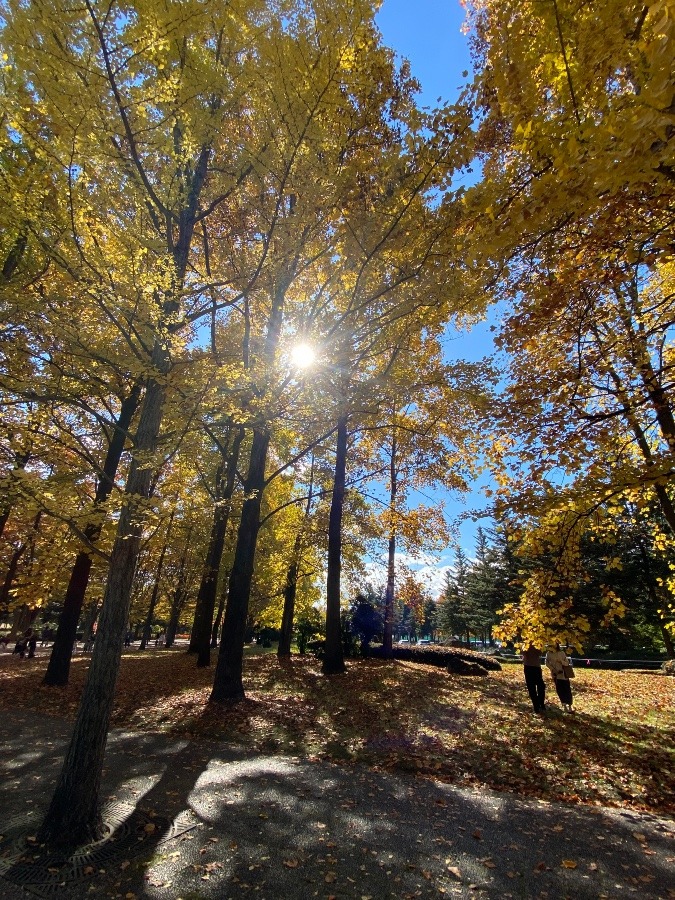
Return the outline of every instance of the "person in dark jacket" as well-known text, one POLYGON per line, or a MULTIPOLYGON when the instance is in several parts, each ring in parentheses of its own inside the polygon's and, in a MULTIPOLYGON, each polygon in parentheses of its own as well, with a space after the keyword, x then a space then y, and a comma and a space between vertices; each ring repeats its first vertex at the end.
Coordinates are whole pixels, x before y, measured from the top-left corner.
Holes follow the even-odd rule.
POLYGON ((545 698, 546 688, 542 672, 541 656, 542 656, 541 650, 530 644, 523 652, 524 677, 527 688, 535 713, 545 713, 545 698))
POLYGON ((26 651, 28 646, 29 639, 31 634, 30 630, 25 632, 23 636, 18 639, 14 648, 13 653, 18 654, 21 659, 25 658, 26 651))

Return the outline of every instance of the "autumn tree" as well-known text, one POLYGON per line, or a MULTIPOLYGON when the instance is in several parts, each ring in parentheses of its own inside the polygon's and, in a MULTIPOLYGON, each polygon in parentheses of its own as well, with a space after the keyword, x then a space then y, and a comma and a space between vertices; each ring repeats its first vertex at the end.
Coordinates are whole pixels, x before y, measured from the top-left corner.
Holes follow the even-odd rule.
MULTIPOLYGON (((470 93, 477 111, 479 151, 484 178, 467 199, 477 215, 475 258, 494 297, 503 303, 507 312, 499 341, 509 367, 507 389, 495 406, 498 436, 494 456, 499 458, 496 514, 509 510, 526 523, 528 555, 558 558, 558 574, 530 572, 525 593, 531 622, 540 617, 550 640, 557 626, 575 631, 577 643, 584 638, 571 601, 580 572, 580 538, 619 503, 659 503, 665 522, 675 522, 668 483, 673 470, 673 409, 670 395, 672 292, 673 110, 669 70, 675 37, 662 3, 603 3, 589 8, 558 0, 542 8, 526 4, 479 2, 471 4, 470 16, 478 74, 470 93)), ((607 588, 607 613, 621 608, 607 588)))
POLYGON ((274 419, 272 409, 281 401, 285 375, 279 352, 290 329, 313 341, 319 349, 330 347, 331 358, 323 367, 333 374, 324 395, 332 398, 333 420, 328 430, 337 434, 334 500, 329 526, 327 644, 324 671, 342 670, 339 605, 340 519, 344 493, 344 463, 348 427, 350 370, 368 355, 364 368, 372 367, 374 336, 417 305, 402 291, 417 275, 435 236, 448 225, 436 223, 435 233, 424 238, 423 223, 432 219, 424 194, 446 177, 448 143, 427 152, 420 136, 408 135, 409 153, 400 151, 399 128, 422 128, 410 101, 412 84, 407 76, 395 73, 388 52, 379 45, 370 12, 321 10, 316 29, 328 29, 338 53, 301 35, 307 56, 315 60, 313 80, 296 84, 298 73, 285 66, 269 89, 273 121, 295 96, 284 119, 294 125, 279 148, 272 186, 263 182, 258 194, 271 204, 269 220, 278 229, 266 261, 266 290, 247 296, 243 312, 247 322, 246 360, 257 412, 249 467, 244 484, 245 500, 229 586, 227 608, 212 700, 236 700, 244 697, 241 676, 244 625, 254 566, 261 497, 266 485, 265 470, 274 419))
POLYGON ((132 329, 134 349, 142 355, 145 390, 136 430, 132 462, 112 556, 96 649, 65 766, 43 829, 43 837, 57 840, 67 834, 76 841, 96 833, 98 782, 133 575, 152 479, 165 399, 171 388, 172 363, 181 346, 177 333, 211 310, 214 300, 204 289, 203 233, 195 244, 196 228, 204 229, 210 215, 250 172, 241 109, 251 84, 265 79, 263 59, 241 51, 247 24, 254 17, 259 27, 267 16, 263 7, 184 4, 180 8, 151 3, 111 16, 109 9, 92 2, 78 9, 56 2, 44 6, 38 23, 20 6, 10 8, 4 22, 3 43, 8 56, 7 93, 14 129, 35 154, 46 160, 64 184, 63 198, 69 230, 39 236, 52 264, 125 333, 132 329), (229 140, 216 151, 216 137, 226 120, 229 140), (40 122, 25 110, 40 110, 40 122))

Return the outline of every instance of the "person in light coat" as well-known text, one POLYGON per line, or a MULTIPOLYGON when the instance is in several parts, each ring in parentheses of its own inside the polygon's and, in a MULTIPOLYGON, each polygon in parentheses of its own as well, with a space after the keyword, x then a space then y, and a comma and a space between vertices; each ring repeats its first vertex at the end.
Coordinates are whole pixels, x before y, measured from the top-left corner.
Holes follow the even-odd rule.
POLYGON ((556 642, 555 650, 546 652, 545 664, 551 672, 562 707, 565 712, 572 712, 572 705, 573 701, 572 692, 570 681, 565 672, 565 667, 571 666, 571 662, 568 658, 564 651, 560 648, 560 644, 556 642))

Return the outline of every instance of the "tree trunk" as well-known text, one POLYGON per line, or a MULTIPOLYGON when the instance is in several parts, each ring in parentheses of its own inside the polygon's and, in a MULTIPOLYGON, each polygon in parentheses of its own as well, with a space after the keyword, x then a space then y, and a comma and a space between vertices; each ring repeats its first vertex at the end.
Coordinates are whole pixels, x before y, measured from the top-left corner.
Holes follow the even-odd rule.
POLYGON ((211 649, 218 649, 218 639, 227 596, 227 587, 228 585, 230 572, 228 571, 223 580, 223 587, 221 591, 220 596, 217 613, 214 622, 211 637, 211 649))
POLYGON ((244 433, 242 428, 237 428, 232 446, 227 453, 227 460, 223 459, 217 479, 216 502, 209 545, 197 599, 193 629, 191 634, 190 649, 198 653, 197 667, 205 667, 210 665, 210 655, 213 621, 218 582, 230 510, 230 503, 235 487, 239 452, 244 433))
POLYGON ((20 561, 28 546, 28 542, 23 542, 12 554, 6 574, 3 583, 0 587, 0 613, 5 614, 9 607, 10 592, 15 579, 20 561))
POLYGON ((23 604, 14 610, 13 615, 13 619, 8 640, 12 643, 29 628, 30 628, 37 616, 39 610, 30 608, 25 604, 23 604))
POLYGON ((314 453, 312 453, 308 493, 303 519, 299 530, 296 536, 289 566, 287 573, 284 591, 284 604, 282 618, 281 631, 277 654, 279 658, 290 656, 292 639, 298 572, 300 566, 305 528, 310 516, 313 497, 314 459, 314 453))
POLYGON ((325 651, 322 668, 323 673, 327 675, 343 673, 345 669, 342 641, 340 594, 341 564, 341 528, 345 491, 347 443, 347 415, 342 415, 338 421, 334 481, 329 518, 327 580, 326 591, 326 632, 325 651))
MULTIPOLYGON (((247 476, 243 486, 245 499, 243 504, 230 578, 219 652, 210 702, 239 701, 244 700, 243 675, 243 657, 248 609, 257 541, 260 524, 260 511, 265 482, 265 472, 270 435, 266 427, 258 425, 254 429, 247 476)), ((292 279, 292 266, 275 288, 262 358, 266 366, 273 367, 283 323, 285 294, 292 279)), ((248 350, 245 350, 246 363, 248 366, 248 350)))
MULTIPOLYGON (((78 710, 73 732, 56 788, 41 828, 39 840, 51 843, 81 844, 100 837, 102 832, 98 803, 105 748, 128 616, 131 592, 140 545, 144 518, 143 506, 150 493, 152 473, 146 458, 155 451, 164 404, 164 386, 154 379, 149 379, 142 407, 132 461, 126 487, 126 501, 121 510, 116 537, 111 556, 104 600, 90 667, 78 710)), ((153 363, 163 373, 169 370, 168 352, 157 342, 153 354, 153 363)))
POLYGON ((212 692, 210 702, 241 701, 245 697, 243 685, 243 656, 248 608, 258 534, 260 526, 260 510, 265 481, 264 476, 270 437, 268 430, 254 429, 249 466, 244 488, 245 500, 243 505, 232 567, 230 575, 228 593, 219 652, 212 692))
POLYGON ((662 621, 659 623, 666 650, 667 657, 671 659, 675 658, 675 648, 670 631, 668 629, 665 622, 662 621))
POLYGON ((175 511, 176 510, 172 510, 168 524, 165 539, 158 562, 157 570, 143 632, 141 643, 139 649, 142 651, 146 649, 150 637, 152 622, 158 597, 164 560, 169 543, 175 511))
MULTIPOLYGON (((35 543, 43 513, 40 509, 34 518, 28 538, 13 552, 2 586, 0 586, 0 613, 7 610, 9 606, 10 595, 16 576, 21 559, 27 550, 30 550, 29 560, 27 565, 29 569, 34 558, 34 553, 35 543)), ((13 626, 10 636, 11 640, 15 635, 15 631, 13 626)))
MULTIPOLYGON (((212 597, 211 586, 215 594, 224 544, 228 518, 228 511, 221 502, 224 477, 224 460, 221 460, 216 473, 215 482, 215 502, 208 547, 196 601, 188 649, 187 653, 198 653, 202 646, 201 658, 203 661, 203 652, 204 634, 208 632, 210 638, 213 609, 208 609, 212 597)), ((197 665, 209 665, 210 659, 205 663, 198 660, 197 665)))
POLYGON ((291 649, 297 581, 300 560, 301 544, 301 535, 299 531, 296 536, 290 564, 287 571, 284 589, 284 602, 280 636, 277 653, 278 658, 291 656, 291 649))
MULTIPOLYGON (((45 675, 42 684, 50 686, 62 686, 68 683, 72 650, 76 639, 77 627, 83 606, 92 564, 91 553, 83 548, 77 555, 71 572, 53 646, 45 675)), ((94 508, 99 507, 109 496, 112 491, 117 471, 131 422, 140 400, 141 385, 138 381, 121 405, 120 411, 105 459, 103 469, 94 500, 94 508)), ((95 543, 101 535, 102 523, 88 523, 84 532, 90 542, 95 543)))
POLYGON ((171 606, 169 621, 167 626, 165 647, 169 648, 174 644, 178 627, 180 614, 187 598, 187 593, 185 584, 186 580, 186 574, 187 561, 190 548, 190 541, 192 528, 189 528, 186 537, 184 549, 179 568, 179 572, 176 586, 171 606))
MULTIPOLYGON (((8 498, 4 504, 0 513, 0 537, 2 537, 9 516, 12 508, 11 500, 8 498)), ((25 452, 16 456, 14 468, 10 474, 10 478, 18 471, 24 470, 30 458, 30 452, 25 452)))
MULTIPOLYGON (((383 630, 383 654, 386 658, 393 659, 393 630, 395 583, 396 529, 392 521, 388 545, 387 581, 385 595, 385 604, 383 630)), ((390 512, 394 515, 396 508, 397 484, 396 452, 397 448, 396 430, 394 426, 393 430, 390 463, 390 495, 389 506, 390 512)))
POLYGON ((169 621, 167 627, 165 647, 170 648, 175 642, 179 622, 179 618, 187 596, 184 586, 180 585, 175 591, 172 603, 169 621))

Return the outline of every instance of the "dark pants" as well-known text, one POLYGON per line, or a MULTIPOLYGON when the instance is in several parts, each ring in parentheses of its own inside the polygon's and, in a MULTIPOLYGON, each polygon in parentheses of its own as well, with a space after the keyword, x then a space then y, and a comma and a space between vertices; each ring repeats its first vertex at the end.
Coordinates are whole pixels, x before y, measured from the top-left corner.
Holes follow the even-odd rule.
POLYGON ((524 665, 524 673, 527 689, 535 711, 538 712, 544 709, 545 701, 545 693, 546 689, 541 667, 535 666, 524 665))
POLYGON ((556 678, 555 681, 556 690, 561 703, 566 704, 571 706, 573 701, 570 681, 568 679, 560 678, 556 678))

